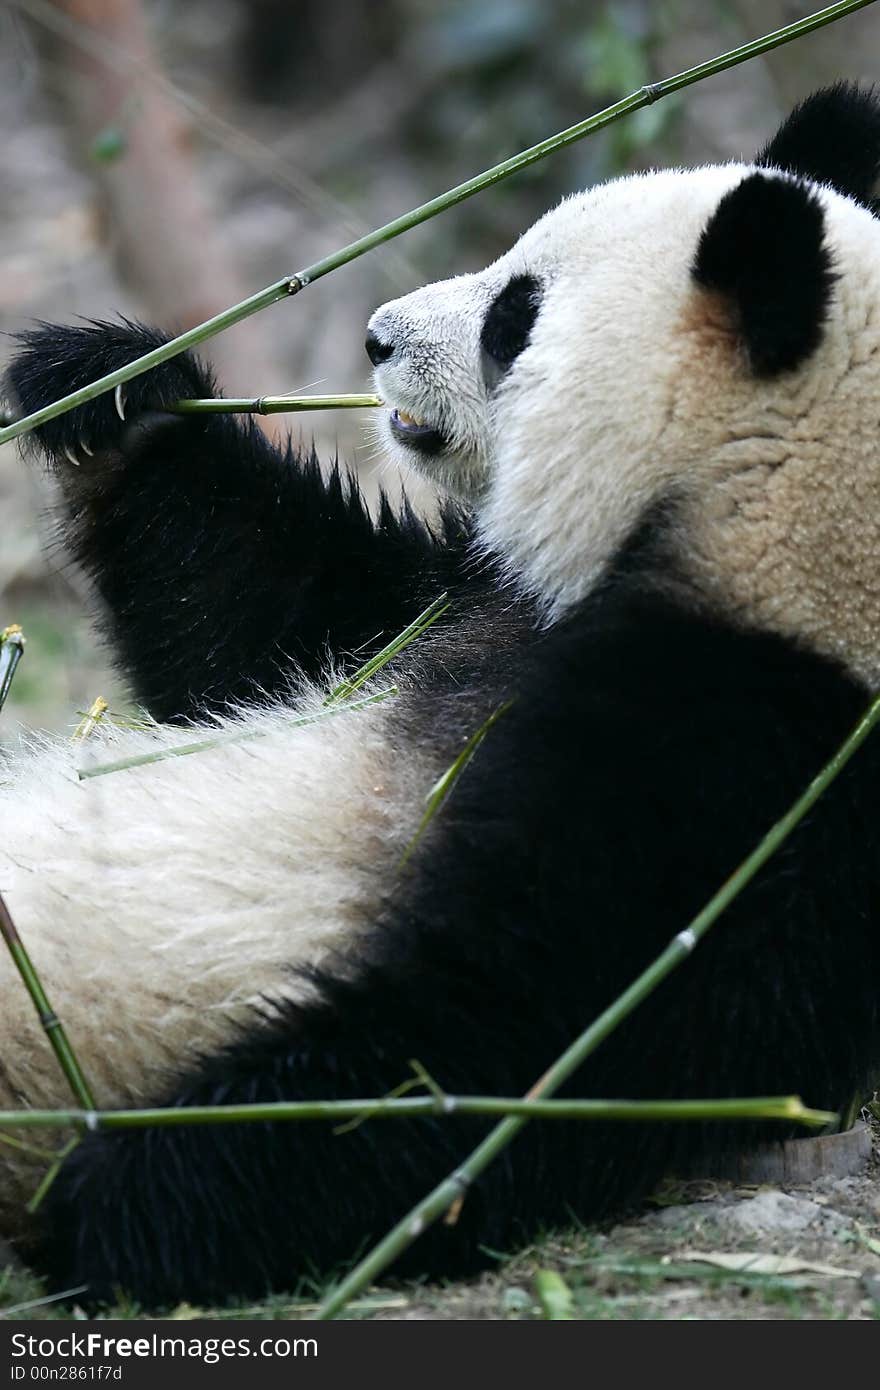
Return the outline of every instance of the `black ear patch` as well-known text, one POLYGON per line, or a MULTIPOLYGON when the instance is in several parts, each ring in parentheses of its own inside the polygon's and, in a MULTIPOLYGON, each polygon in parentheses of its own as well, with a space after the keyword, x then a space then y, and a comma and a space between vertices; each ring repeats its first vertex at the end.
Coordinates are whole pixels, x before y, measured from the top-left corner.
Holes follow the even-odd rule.
POLYGON ((873 195, 880 172, 880 102, 874 90, 850 83, 841 82, 816 92, 796 107, 775 135, 757 156, 756 163, 764 167, 771 166, 813 181, 828 184, 841 193, 850 196, 876 213, 879 205, 873 195))
POLYGON ((509 367, 526 346, 539 311, 541 300, 541 284, 535 277, 525 274, 511 279, 496 296, 486 314, 481 332, 481 347, 485 356, 489 358, 490 376, 496 378, 509 367))
POLYGON ((824 244, 824 214, 818 198, 805 184, 786 178, 758 173, 748 176, 722 198, 700 238, 692 269, 695 279, 702 287, 727 297, 755 374, 767 377, 796 367, 812 353, 820 342, 834 279, 830 254, 824 244))

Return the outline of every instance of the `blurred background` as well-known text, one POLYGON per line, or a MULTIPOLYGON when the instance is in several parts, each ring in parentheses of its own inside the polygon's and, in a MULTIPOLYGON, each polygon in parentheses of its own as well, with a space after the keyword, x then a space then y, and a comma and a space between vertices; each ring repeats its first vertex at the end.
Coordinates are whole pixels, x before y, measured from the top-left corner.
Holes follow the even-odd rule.
MULTIPOLYGON (((812 12, 817 0, 316 0, 3 0, 0 4, 0 130, 5 182, 0 224, 0 368, 12 345, 9 335, 34 320, 130 314, 174 332, 186 328, 483 169, 631 91, 812 12)), ((651 107, 494 188, 207 344, 226 394, 369 390, 363 327, 373 306, 431 279, 482 267, 563 194, 630 169, 727 159, 752 152, 791 104, 816 86, 842 76, 873 80, 880 71, 880 4, 651 107)), ((86 587, 53 545, 44 479, 9 444, 0 449, 0 623, 21 622, 30 640, 2 720, 8 738, 20 722, 63 728, 99 693, 119 707, 126 698, 88 628, 86 587)), ((273 419, 269 428, 300 430, 360 469, 367 488, 374 490, 377 470, 366 411, 273 419)))

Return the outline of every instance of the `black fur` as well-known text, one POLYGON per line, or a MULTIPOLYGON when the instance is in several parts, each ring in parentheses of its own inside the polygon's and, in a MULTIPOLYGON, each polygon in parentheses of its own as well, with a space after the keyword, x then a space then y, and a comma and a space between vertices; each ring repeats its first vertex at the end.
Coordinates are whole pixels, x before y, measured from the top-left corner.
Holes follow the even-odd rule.
MULTIPOLYGON (((450 511, 441 537, 433 537, 406 507, 399 516, 386 504, 375 528, 354 485, 335 469, 325 481, 315 457, 276 450, 255 424, 224 415, 187 418, 162 412, 174 399, 217 394, 210 375, 187 354, 125 386, 125 424, 119 419, 112 392, 43 426, 37 440, 47 456, 57 462, 69 505, 67 532, 73 554, 95 578, 104 606, 106 631, 136 694, 159 720, 177 720, 264 692, 284 691, 293 672, 316 676, 331 653, 356 665, 400 630, 439 593, 459 582, 468 537, 465 523, 450 511), (70 466, 65 449, 80 459, 80 468, 70 466)), ((121 365, 166 341, 151 329, 124 322, 62 328, 46 324, 27 334, 10 371, 10 388, 27 413, 121 365)))
POLYGON ((824 243, 824 216, 818 198, 805 184, 755 172, 723 197, 700 237, 693 266, 694 278, 703 288, 722 294, 729 302, 753 371, 761 377, 796 368, 814 351, 820 342, 834 280, 831 257, 824 243))
POLYGON ((874 89, 860 88, 857 84, 840 82, 813 94, 797 106, 772 139, 760 152, 756 161, 759 165, 774 167, 818 183, 825 183, 876 212, 875 186, 880 175, 880 102, 874 89))
MULTIPOLYGON (((834 665, 775 637, 737 631, 676 603, 654 573, 664 549, 637 537, 607 582, 566 621, 543 633, 486 574, 470 571, 464 535, 437 542, 411 519, 386 516, 377 530, 338 479, 322 484, 315 463, 277 454, 254 432, 228 421, 155 417, 178 394, 206 394, 212 385, 188 357, 132 384, 125 427, 107 398, 46 427, 39 438, 63 477, 72 543, 99 583, 122 665, 156 714, 175 718, 261 686, 280 691, 292 670, 315 671, 326 649, 338 657, 399 627, 442 586, 453 590, 453 626, 413 652, 422 674, 394 708, 402 758, 416 740, 440 740, 450 759, 502 699, 512 698, 389 894, 356 979, 317 975, 320 1002, 289 1008, 179 1080, 157 1103, 178 1104, 380 1095, 401 1083, 416 1057, 448 1091, 519 1094, 681 929, 816 772, 863 710, 867 692, 834 665), (63 454, 85 436, 94 452, 75 470, 63 454)), ((38 1262, 56 1289, 87 1285, 93 1305, 125 1291, 148 1307, 259 1296, 347 1261, 385 1231, 486 1133, 487 1122, 452 1117, 420 1121, 372 1121, 340 1136, 323 1123, 139 1130, 91 1135, 69 1155, 45 1201, 38 1262)), ((797 1093, 818 1107, 846 1104, 880 1058, 880 819, 873 812, 880 773, 880 740, 870 742, 689 960, 599 1049, 568 1087, 570 1095, 675 1098, 797 1093)), ((530 1125, 467 1195, 456 1226, 437 1225, 408 1250, 395 1272, 447 1275, 470 1271, 544 1225, 601 1215, 635 1200, 672 1166, 755 1136, 756 1127, 633 1127, 551 1122, 530 1125)), ((136 355, 157 340, 143 328, 98 326, 32 333, 12 375, 28 410, 136 355)), ((730 195, 700 250, 702 270, 720 289, 734 225, 749 239, 749 210, 809 221, 815 206, 798 186, 758 177, 756 187, 730 195)), ((742 267, 729 284, 748 303, 756 284, 742 267)))
POLYGON ((496 296, 489 307, 482 326, 480 343, 484 356, 490 359, 488 365, 490 378, 494 383, 500 367, 502 372, 508 369, 527 345, 540 308, 541 298, 541 285, 534 276, 524 274, 512 278, 496 296))
MULTIPOLYGON (((186 1078, 160 1101, 181 1105, 383 1094, 405 1079, 413 1056, 449 1091, 519 1094, 679 931, 806 784, 864 709, 866 693, 836 668, 775 638, 738 633, 680 611, 630 578, 611 585, 564 625, 536 642, 508 687, 516 702, 494 727, 377 922, 369 964, 354 984, 323 977, 324 1003, 297 1008, 186 1078)), ((340 1136, 323 1124, 149 1130, 90 1136, 69 1157, 48 1197, 41 1262, 55 1288, 89 1285, 91 1299, 111 1298, 120 1287, 150 1307, 185 1298, 200 1304, 290 1286, 301 1273, 323 1275, 386 1231, 476 1144, 488 1122, 452 1119, 371 1122, 340 1136)), ((880 933, 880 823, 872 813, 880 771, 880 742, 870 743, 699 949, 601 1049, 567 1088, 569 1095, 668 1098, 800 1093, 812 1105, 836 1107, 849 1101, 880 1054, 880 933)), ((530 1125, 469 1193, 456 1226, 434 1226, 400 1261, 395 1273, 443 1276, 471 1272, 540 1227, 604 1214, 634 1201, 675 1165, 770 1132, 765 1128, 599 1126, 549 1123, 530 1125)), ((400 710, 401 736, 425 736, 452 711, 429 690, 400 710)))

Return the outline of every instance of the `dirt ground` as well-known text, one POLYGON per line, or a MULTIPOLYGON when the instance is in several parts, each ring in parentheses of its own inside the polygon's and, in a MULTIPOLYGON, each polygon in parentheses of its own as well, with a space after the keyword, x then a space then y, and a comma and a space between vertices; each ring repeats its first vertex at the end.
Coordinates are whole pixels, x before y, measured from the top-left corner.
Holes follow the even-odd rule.
POLYGON ((564 1280, 562 1307, 571 1319, 683 1319, 687 1320, 880 1319, 880 1126, 875 1126, 873 1157, 862 1173, 851 1177, 821 1180, 785 1191, 772 1186, 745 1187, 707 1181, 665 1185, 647 1212, 605 1229, 581 1230, 543 1242, 476 1282, 435 1289, 401 1291, 352 1314, 387 1319, 471 1319, 544 1318, 552 1314, 541 1292, 549 1269, 564 1280))

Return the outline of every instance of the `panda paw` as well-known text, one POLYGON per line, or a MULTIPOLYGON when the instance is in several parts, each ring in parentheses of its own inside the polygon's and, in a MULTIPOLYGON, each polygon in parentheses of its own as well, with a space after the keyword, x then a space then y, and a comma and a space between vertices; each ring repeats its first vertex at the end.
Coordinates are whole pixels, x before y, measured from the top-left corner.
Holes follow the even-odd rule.
MULTIPOLYGON (((69 475, 73 467, 87 475, 98 471, 116 457, 134 454, 158 430, 187 428, 188 418, 168 413, 168 407, 180 397, 215 395, 215 385, 209 374, 188 354, 183 354, 40 426, 30 438, 58 470, 69 475)), ((125 320, 74 325, 43 324, 19 336, 20 347, 8 370, 8 390, 22 414, 29 414, 127 364, 168 341, 159 331, 125 320)))

